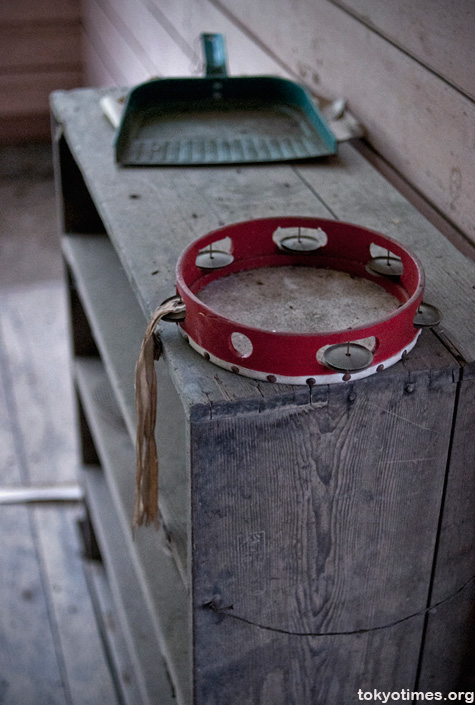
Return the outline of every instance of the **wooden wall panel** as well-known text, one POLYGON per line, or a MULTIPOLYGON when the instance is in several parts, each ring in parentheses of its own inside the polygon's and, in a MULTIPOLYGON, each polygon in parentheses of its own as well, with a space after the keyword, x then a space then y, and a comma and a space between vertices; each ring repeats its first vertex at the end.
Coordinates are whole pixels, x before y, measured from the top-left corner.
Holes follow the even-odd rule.
POLYGON ((135 46, 131 46, 124 34, 121 24, 117 21, 117 17, 110 17, 104 10, 104 3, 91 1, 87 3, 87 11, 83 21, 84 31, 89 41, 102 61, 116 81, 120 85, 137 83, 147 79, 149 75, 149 68, 143 58, 142 52, 139 51, 139 42, 137 41, 135 46))
POLYGON ((374 0, 332 0, 335 4, 351 13, 360 21, 403 49, 416 59, 466 94, 475 99, 475 76, 473 69, 475 62, 475 44, 474 40, 475 22, 475 5, 472 0, 458 0, 449 4, 444 0, 416 0, 412 2, 405 0, 394 0, 383 2, 374 2, 374 0))
MULTIPOLYGON (((471 68, 475 45, 471 39, 475 22, 475 4, 462 0, 450 8, 441 0, 429 4, 426 0, 377 3, 371 0, 262 0, 258 3, 248 0, 235 3, 230 0, 116 0, 89 0, 85 5, 86 31, 96 53, 118 84, 131 84, 143 79, 136 62, 143 66, 143 75, 200 75, 202 66, 199 36, 202 31, 221 32, 226 36, 229 74, 278 74, 300 80, 315 94, 330 98, 345 97, 352 111, 365 126, 369 143, 462 233, 471 241, 475 242, 475 173, 472 156, 475 140, 474 76, 471 68)), ((98 73, 90 67, 89 74, 93 78, 98 73)))
POLYGON ((89 85, 97 86, 110 84, 101 82, 101 65, 105 67, 116 85, 129 86, 155 76, 186 76, 193 72, 193 64, 191 60, 191 50, 185 43, 175 41, 157 19, 142 2, 138 2, 132 7, 128 0, 118 0, 112 4, 109 0, 87 0, 85 5, 84 24, 84 34, 90 51, 86 55, 86 73, 89 85), (90 48, 94 50, 91 55, 90 48))
POLYGON ((59 2, 52 0, 15 0, 15 2, 4 2, 0 4, 0 139, 4 142, 47 140, 50 136, 49 95, 53 90, 75 88, 83 84, 80 38, 80 0, 63 0, 59 2))
MULTIPOLYGON (((125 36, 125 28, 129 28, 134 39, 138 39, 140 44, 139 49, 148 60, 148 76, 186 76, 194 73, 192 59, 192 51, 182 39, 179 33, 168 22, 162 23, 163 15, 160 9, 160 3, 147 2, 147 0, 142 0, 136 3, 130 3, 130 0, 115 0, 113 4, 116 20, 123 30, 125 36)), ((111 0, 96 0, 110 15, 111 0)), ((128 42, 133 39, 129 35, 128 42)))
MULTIPOLYGON (((231 18, 218 7, 208 0, 182 0, 176 3, 171 0, 163 0, 159 3, 164 25, 173 26, 193 51, 198 71, 201 64, 200 32, 215 32, 222 33, 225 37, 228 59, 228 74, 233 75, 239 74, 260 75, 279 75, 290 78, 291 74, 277 56, 272 55, 256 42, 254 37, 250 35, 231 18)), ((151 8, 157 0, 144 0, 151 8)))
POLYGON ((9 22, 19 22, 21 23, 43 21, 78 21, 81 15, 81 11, 80 0, 4 0, 0 5, 0 23, 9 22))
POLYGON ((177 76, 202 75, 203 66, 199 33, 203 31, 221 32, 225 35, 228 52, 228 67, 230 74, 247 73, 277 74, 286 75, 282 68, 224 15, 206 0, 198 0, 188 7, 185 1, 174 4, 163 3, 157 4, 149 0, 143 0, 132 5, 129 0, 116 0, 113 5, 109 0, 87 0, 85 5, 84 22, 85 36, 90 47, 94 47, 94 53, 86 55, 86 68, 89 86, 110 85, 100 81, 100 64, 107 67, 108 74, 114 77, 116 85, 128 86, 153 76, 177 76), (137 59, 143 67, 143 72, 137 70, 137 59), (129 62, 126 57, 132 54, 134 58, 129 62), (95 61, 99 61, 96 72, 95 61))
POLYGON ((86 85, 107 87, 117 86, 117 81, 112 71, 106 64, 104 58, 99 55, 92 43, 89 36, 82 27, 81 34, 81 49, 84 62, 84 82, 86 85))
MULTIPOLYGON (((379 35, 366 27, 328 0, 302 0, 298 3, 291 3, 287 0, 262 0, 259 4, 246 0, 236 4, 228 0, 209 0, 231 18, 272 55, 277 55, 291 71, 317 93, 346 97, 350 107, 366 127, 369 141, 391 164, 471 240, 475 241, 475 175, 473 155, 475 144, 475 108, 473 101, 379 35), (286 17, 285 23, 272 19, 286 17)), ((458 37, 451 37, 450 41, 455 44, 458 37)))
POLYGON ((78 73, 81 69, 79 35, 76 24, 64 24, 59 32, 56 24, 50 24, 34 26, 23 24, 6 26, 0 24, 0 70, 2 74, 8 71, 12 73, 24 70, 31 70, 31 66, 46 70, 69 70, 78 73))
POLYGON ((0 75, 0 94, 3 98, 1 106, 1 117, 11 117, 24 114, 32 115, 47 114, 49 97, 50 93, 59 87, 66 89, 71 89, 80 86, 82 81, 82 74, 78 72, 57 72, 22 73, 14 76, 10 75, 0 75))
POLYGON ((186 2, 171 4, 164 2, 159 6, 150 0, 143 0, 132 5, 129 0, 118 0, 112 5, 110 0, 86 0, 84 17, 84 40, 87 45, 85 59, 88 84, 94 86, 111 85, 110 78, 103 83, 99 77, 103 75, 100 65, 107 68, 107 73, 117 85, 128 86, 152 76, 200 76, 203 72, 203 64, 200 39, 200 33, 204 31, 220 32, 225 35, 228 54, 228 70, 231 75, 244 74, 269 74, 290 75, 237 26, 206 0, 197 0, 186 9, 186 2), (136 69, 138 59, 143 66, 143 73, 140 77, 136 69), (130 64, 124 55, 136 54, 130 64))

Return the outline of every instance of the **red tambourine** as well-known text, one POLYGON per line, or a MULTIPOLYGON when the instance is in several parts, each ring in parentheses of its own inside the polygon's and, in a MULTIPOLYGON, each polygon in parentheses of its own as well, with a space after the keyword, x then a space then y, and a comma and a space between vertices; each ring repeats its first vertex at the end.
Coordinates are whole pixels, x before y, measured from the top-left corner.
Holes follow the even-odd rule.
MULTIPOLYGON (((192 347, 212 363, 236 373, 260 380, 292 384, 311 384, 334 383, 365 377, 392 365, 406 355, 416 343, 422 325, 435 325, 437 313, 432 307, 423 304, 424 274, 419 260, 398 242, 377 232, 345 222, 307 217, 288 216, 254 220, 230 225, 214 231, 193 242, 184 250, 177 263, 176 288, 187 312, 178 325, 192 347), (265 326, 252 324, 262 300, 260 285, 264 285, 272 271, 275 286, 275 276, 308 275, 308 285, 303 284, 310 327, 296 332, 293 328, 293 311, 299 308, 298 303, 284 312, 278 325, 265 326), (372 289, 384 298, 384 312, 379 309, 376 296, 372 315, 362 322, 357 310, 354 323, 346 314, 344 327, 332 325, 330 330, 320 329, 312 320, 313 309, 321 306, 321 286, 313 292, 312 276, 329 276, 333 277, 331 294, 325 297, 325 307, 338 317, 338 307, 347 305, 339 301, 338 288, 347 280, 358 283, 361 289, 372 289), (243 277, 253 278, 255 287, 252 310, 246 309, 245 315, 229 313, 228 292, 233 291, 233 297, 239 301, 243 277), (217 292, 213 298, 205 295, 214 288, 217 292)), ((284 303, 286 294, 277 290, 284 303)))

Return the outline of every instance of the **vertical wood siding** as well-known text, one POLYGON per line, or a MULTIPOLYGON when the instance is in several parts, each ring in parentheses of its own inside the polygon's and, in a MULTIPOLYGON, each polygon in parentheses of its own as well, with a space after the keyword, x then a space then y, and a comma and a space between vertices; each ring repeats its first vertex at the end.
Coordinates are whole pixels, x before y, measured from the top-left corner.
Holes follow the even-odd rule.
POLYGON ((80 9, 79 0, 62 0, 58 3, 51 0, 9 0, 0 4, 0 141, 6 142, 42 139, 48 139, 50 134, 49 95, 53 90, 62 88, 67 89, 82 85, 80 34, 80 9))
POLYGON ((475 75, 472 69, 475 56, 475 5, 469 0, 461 0, 448 6, 443 0, 389 1, 359 0, 246 0, 150 0, 87 0, 84 5, 84 43, 86 47, 87 83, 91 85, 131 85, 154 75, 183 76, 201 74, 199 35, 202 31, 224 32, 226 38, 230 74, 280 74, 302 82, 315 93, 327 97, 345 97, 351 109, 364 124, 370 144, 459 230, 471 241, 475 241, 475 174, 473 154, 475 146, 475 75))
POLYGON ((334 4, 349 12, 358 20, 381 35, 407 53, 415 60, 434 72, 465 94, 475 99, 475 76, 473 70, 475 59, 475 44, 474 40, 475 22, 475 4, 469 0, 459 0, 450 4, 443 0, 419 0, 413 3, 406 0, 376 2, 372 0, 333 0, 334 4))

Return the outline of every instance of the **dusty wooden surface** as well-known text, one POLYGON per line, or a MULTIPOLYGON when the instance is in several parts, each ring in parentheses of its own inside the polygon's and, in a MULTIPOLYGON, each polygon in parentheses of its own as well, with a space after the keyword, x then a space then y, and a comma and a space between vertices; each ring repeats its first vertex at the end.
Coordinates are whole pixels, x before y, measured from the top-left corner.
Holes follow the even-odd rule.
POLYGON ((450 367, 436 382, 415 373, 410 378, 416 390, 409 394, 395 379, 369 378, 365 386, 355 383, 351 391, 338 385, 317 389, 312 405, 200 422, 192 427, 192 473, 196 655, 198 668, 197 689, 204 702, 225 701, 270 705, 277 693, 269 684, 279 684, 278 702, 350 702, 359 687, 384 687, 396 690, 416 681, 423 615, 407 618, 425 610, 442 496, 452 418, 444 412, 453 405, 455 392, 450 367))
MULTIPOLYGON (((475 291, 472 287, 474 264, 460 253, 447 241, 350 146, 342 146, 339 156, 308 166, 264 166, 244 168, 153 169, 118 169, 113 160, 113 131, 98 106, 99 92, 86 89, 67 93, 57 92, 53 97, 53 108, 66 124, 66 138, 74 152, 93 199, 133 288, 146 315, 174 291, 175 265, 179 253, 190 241, 222 225, 249 218, 291 213, 340 218, 380 230, 411 247, 422 261, 426 273, 427 299, 440 307, 444 316, 443 331, 468 363, 475 358, 475 332, 470 323, 469 313, 475 304, 475 291)), ((225 381, 231 387, 240 385, 230 374, 225 381)), ((87 218, 88 208, 82 208, 82 216, 87 218)), ((209 382, 200 388, 208 392, 209 382)), ((197 363, 201 375, 205 369, 197 363)), ((248 386, 245 393, 250 397, 251 391, 248 386)))

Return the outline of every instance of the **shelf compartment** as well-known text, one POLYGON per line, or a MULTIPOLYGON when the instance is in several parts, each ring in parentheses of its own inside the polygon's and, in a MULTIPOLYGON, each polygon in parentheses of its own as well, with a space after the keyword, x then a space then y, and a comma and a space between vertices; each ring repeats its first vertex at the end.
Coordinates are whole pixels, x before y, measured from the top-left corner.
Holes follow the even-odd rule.
MULTIPOLYGON (((75 235, 63 236, 63 252, 85 311, 96 343, 131 442, 135 443, 135 418, 134 373, 137 358, 146 324, 145 318, 134 296, 126 275, 107 235, 75 235)), ((187 474, 186 448, 188 444, 185 413, 177 393, 168 373, 167 367, 163 362, 156 365, 159 394, 159 402, 157 412, 157 441, 160 459, 160 511, 182 579, 188 586, 188 546, 190 502, 187 474)), ((131 457, 130 473, 135 467, 135 457, 131 457)), ((133 495, 133 482, 128 492, 133 495)))
MULTIPOLYGON (((101 360, 84 358, 76 361, 75 369, 77 386, 103 470, 98 469, 94 466, 85 466, 83 474, 85 480, 88 505, 100 546, 104 547, 103 553, 115 601, 119 605, 124 631, 128 637, 129 647, 136 658, 148 691, 163 689, 163 669, 160 669, 159 652, 163 655, 179 705, 188 705, 191 701, 191 634, 189 597, 172 556, 165 531, 139 530, 132 536, 130 525, 133 500, 134 464, 134 452, 101 360)), ((150 701, 163 703, 157 696, 150 701)), ((170 701, 163 699, 164 705, 170 701)))

